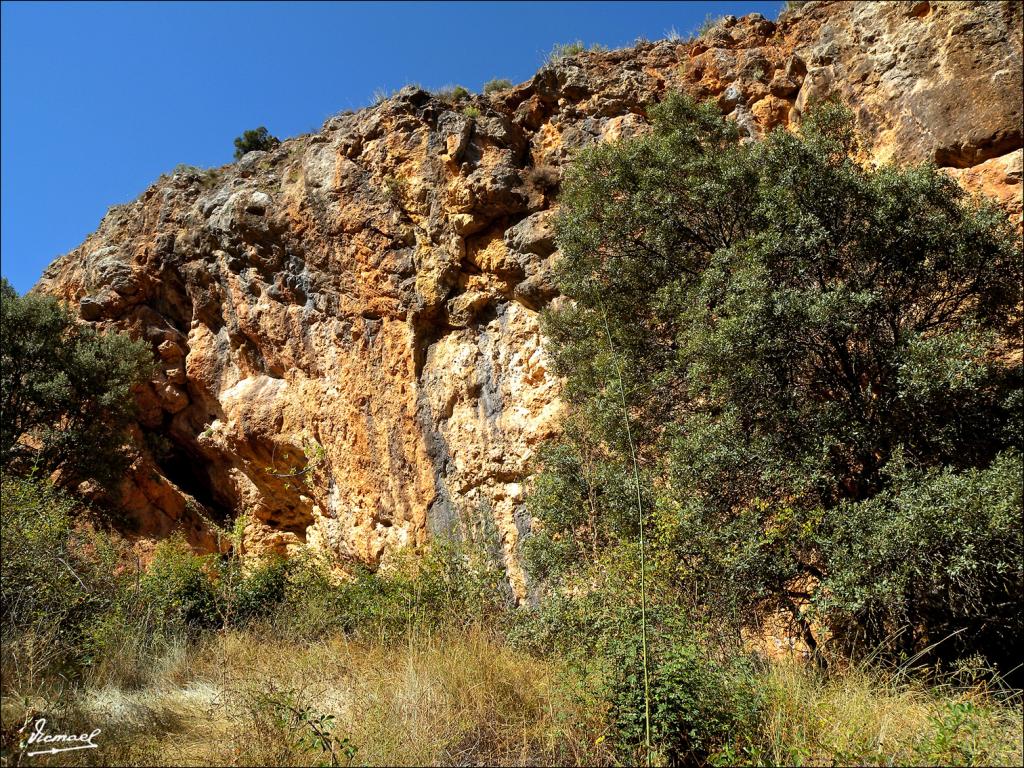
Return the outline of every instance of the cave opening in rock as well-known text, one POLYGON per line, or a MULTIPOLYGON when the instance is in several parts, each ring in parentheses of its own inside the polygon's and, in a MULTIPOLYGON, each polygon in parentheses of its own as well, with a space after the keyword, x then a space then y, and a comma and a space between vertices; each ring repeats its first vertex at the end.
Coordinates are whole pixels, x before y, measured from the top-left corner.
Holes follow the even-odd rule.
POLYGON ((234 517, 234 513, 230 506, 218 500, 204 460, 200 457, 193 455, 179 445, 173 445, 158 461, 158 465, 165 476, 186 493, 190 495, 206 509, 215 523, 223 525, 234 517))

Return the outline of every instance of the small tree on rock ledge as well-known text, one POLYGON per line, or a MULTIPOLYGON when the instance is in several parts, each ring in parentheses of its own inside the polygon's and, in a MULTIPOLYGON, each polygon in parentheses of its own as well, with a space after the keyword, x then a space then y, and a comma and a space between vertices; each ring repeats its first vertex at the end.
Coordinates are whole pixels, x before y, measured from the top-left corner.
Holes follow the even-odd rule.
POLYGON ((255 129, 245 131, 243 135, 234 139, 235 152, 233 157, 237 160, 241 159, 245 154, 255 151, 267 151, 275 148, 280 145, 280 139, 270 134, 266 127, 261 126, 255 129))

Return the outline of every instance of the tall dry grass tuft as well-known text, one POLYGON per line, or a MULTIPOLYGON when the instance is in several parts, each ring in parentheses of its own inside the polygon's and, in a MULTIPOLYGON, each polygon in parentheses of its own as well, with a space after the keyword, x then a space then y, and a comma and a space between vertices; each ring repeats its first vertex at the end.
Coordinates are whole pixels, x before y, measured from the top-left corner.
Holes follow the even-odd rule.
POLYGON ((611 764, 614 758, 602 740, 602 706, 585 697, 560 665, 510 650, 486 630, 472 628, 436 633, 415 630, 401 643, 356 642, 339 635, 306 646, 272 639, 256 631, 229 632, 211 639, 188 658, 176 657, 144 689, 96 688, 81 696, 71 710, 55 713, 63 728, 102 727, 98 750, 59 756, 83 765, 217 764, 244 765, 434 765, 611 764))
MULTIPOLYGON (((227 692, 241 733, 265 733, 268 738, 237 745, 244 763, 260 764, 275 756, 287 734, 259 727, 270 709, 289 697, 313 716, 334 715, 332 729, 335 739, 354 748, 353 762, 374 765, 577 763, 609 762, 610 756, 592 746, 597 724, 593 713, 566 686, 558 665, 512 652, 483 629, 470 631, 410 634, 405 643, 391 646, 353 642, 341 637, 313 645, 296 655, 294 647, 261 645, 248 635, 225 639, 226 657, 217 683, 227 692)), ((308 745, 301 745, 288 757, 301 762, 308 745)))
POLYGON ((1024 761, 1020 692, 992 691, 982 684, 961 688, 928 686, 901 673, 886 674, 870 668, 855 666, 828 677, 799 662, 780 662, 768 667, 764 679, 767 698, 760 742, 764 745, 760 754, 745 756, 753 762, 786 765, 1018 765, 1024 761))

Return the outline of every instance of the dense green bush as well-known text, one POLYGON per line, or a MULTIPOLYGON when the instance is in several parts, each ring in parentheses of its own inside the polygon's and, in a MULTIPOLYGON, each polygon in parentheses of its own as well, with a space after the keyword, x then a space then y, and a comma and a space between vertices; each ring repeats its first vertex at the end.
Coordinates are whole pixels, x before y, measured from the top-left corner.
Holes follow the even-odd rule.
POLYGON ((165 651, 168 646, 210 630, 247 625, 277 611, 284 599, 291 565, 278 558, 256 563, 243 574, 237 558, 194 554, 179 534, 158 544, 151 562, 144 570, 123 539, 92 528, 83 517, 80 504, 44 480, 3 475, 0 508, 0 552, 0 626, 3 670, 22 681, 42 681, 55 674, 71 675, 88 672, 125 683, 137 683, 145 677, 147 661, 165 651))
POLYGON ((652 110, 652 134, 581 151, 564 177, 556 235, 562 253, 555 275, 569 301, 545 312, 543 322, 567 407, 561 436, 542 450, 527 502, 538 524, 522 546, 538 602, 509 633, 513 641, 539 653, 551 649, 587 669, 610 705, 610 725, 624 760, 644 759, 645 708, 642 638, 646 630, 653 750, 669 763, 699 762, 761 749, 743 734, 757 733, 760 703, 740 638, 768 612, 784 612, 812 651, 817 649, 814 619, 832 630, 833 649, 880 654, 916 651, 955 632, 960 640, 938 645, 943 656, 980 652, 1009 668, 1008 639, 1020 633, 1021 580, 1020 497, 1020 364, 1002 353, 1013 334, 1022 270, 1019 242, 1000 210, 966 197, 954 182, 931 166, 863 168, 850 159, 856 143, 850 114, 830 103, 810 112, 799 134, 778 131, 760 143, 741 144, 736 126, 722 118, 717 107, 674 95, 652 110), (637 489, 646 537, 646 621, 642 618, 637 489), (636 489, 630 457, 636 452, 641 487, 636 489))
POLYGON ((236 160, 241 159, 245 154, 255 151, 269 151, 280 145, 280 139, 270 134, 266 127, 261 126, 255 129, 246 130, 242 135, 234 139, 234 156, 236 160))
POLYGON ((1020 364, 1002 353, 1014 335, 1014 314, 1021 298, 1022 263, 1019 240, 999 208, 967 197, 957 184, 932 166, 864 168, 850 159, 857 142, 849 113, 831 103, 810 112, 798 134, 776 130, 762 142, 744 143, 714 105, 674 95, 650 111, 655 127, 650 135, 583 150, 564 177, 557 234, 562 256, 556 268, 561 291, 572 300, 546 312, 543 321, 569 410, 564 437, 545 456, 529 502, 542 525, 525 549, 541 586, 558 584, 588 549, 619 546, 637 535, 630 456, 634 446, 641 465, 642 505, 652 560, 667 575, 666 588, 692 610, 738 629, 766 611, 787 610, 812 648, 815 640, 798 606, 821 579, 842 578, 844 552, 875 545, 896 510, 921 545, 910 552, 954 552, 975 534, 988 530, 969 567, 991 583, 985 597, 968 602, 923 594, 927 583, 941 590, 963 587, 965 561, 938 557, 927 580, 909 577, 898 601, 885 568, 886 549, 867 551, 856 589, 878 598, 871 611, 842 609, 839 599, 818 601, 820 612, 840 611, 833 626, 880 644, 879 626, 893 632, 911 601, 916 603, 914 647, 955 626, 1005 624, 1005 610, 1020 612, 1007 559, 1016 545, 1003 521, 1008 494, 971 506, 973 518, 961 527, 933 525, 922 511, 925 498, 958 516, 966 497, 959 491, 940 504, 936 479, 984 473, 1000 453, 1020 444, 1020 364), (850 515, 863 525, 859 541, 843 521, 850 515), (623 425, 622 397, 628 406, 632 446, 623 425), (917 474, 899 481, 901 467, 914 467, 917 474))
POLYGON ((135 411, 133 388, 149 376, 153 367, 153 353, 146 344, 118 333, 99 334, 89 326, 77 324, 68 310, 53 297, 31 294, 21 297, 5 279, 0 284, 0 387, 3 402, 0 426, 0 468, 25 472, 30 466, 47 473, 59 468, 67 482, 95 479, 111 487, 119 480, 126 462, 125 433, 135 411))
POLYGON ((845 502, 820 533, 829 568, 818 604, 839 637, 873 647, 893 635, 897 646, 909 650, 924 643, 944 642, 967 653, 981 651, 995 657, 1007 670, 1016 664, 1015 653, 1024 630, 1019 601, 1024 589, 1024 546, 1021 529, 1023 466, 1019 452, 1002 454, 986 469, 915 471, 906 468, 894 480, 891 488, 864 502, 845 502))
MULTIPOLYGON (((692 636, 654 635, 650 656, 651 740, 660 759, 669 765, 700 764, 727 745, 738 746, 756 730, 761 701, 752 664, 742 656, 734 656, 723 662, 710 657, 707 647, 692 636)), ((619 750, 632 763, 639 764, 644 761, 645 718, 641 645, 635 637, 618 647, 609 695, 611 706, 610 717, 619 750)))
POLYGON ((457 103, 470 97, 470 92, 464 87, 460 85, 449 85, 435 90, 433 93, 434 96, 442 101, 453 103, 457 103))
MULTIPOLYGON (((597 556, 587 555, 577 572, 566 575, 560 589, 548 591, 537 604, 510 615, 506 635, 515 647, 540 655, 554 654, 570 663, 580 679, 587 681, 593 693, 607 702, 609 734, 623 763, 640 764, 647 758, 644 746, 646 723, 639 581, 639 550, 634 543, 600 547, 597 556)), ((700 763, 729 743, 735 747, 756 731, 762 702, 755 683, 755 665, 738 643, 723 642, 718 627, 700 628, 677 599, 666 571, 652 568, 648 575, 647 632, 652 751, 656 764, 700 763)))
POLYGON ((177 534, 157 545, 151 562, 140 580, 140 599, 150 610, 160 631, 178 631, 195 632, 216 627, 220 622, 217 606, 217 595, 210 573, 213 567, 213 557, 199 557, 195 555, 181 536, 177 534))
POLYGON ((272 556, 259 562, 239 580, 232 593, 226 597, 230 602, 230 619, 233 625, 242 626, 259 619, 265 618, 273 614, 285 600, 289 576, 293 566, 290 561, 280 556, 272 556))
POLYGON ((81 650, 91 623, 115 604, 121 583, 115 572, 117 549, 110 539, 74 526, 75 502, 43 480, 22 478, 4 474, 0 497, 0 551, 2 555, 0 586, 0 628, 2 632, 3 666, 5 672, 13 674, 12 670, 60 671, 82 660, 81 650))
POLYGON ((334 631, 387 639, 403 637, 412 627, 460 626, 468 622, 492 622, 514 604, 504 572, 494 565, 486 553, 471 545, 438 541, 418 554, 406 553, 382 573, 357 568, 350 578, 339 578, 331 574, 327 564, 313 557, 301 558, 293 562, 289 572, 285 601, 273 620, 278 630, 299 640, 317 639, 325 632, 334 631))

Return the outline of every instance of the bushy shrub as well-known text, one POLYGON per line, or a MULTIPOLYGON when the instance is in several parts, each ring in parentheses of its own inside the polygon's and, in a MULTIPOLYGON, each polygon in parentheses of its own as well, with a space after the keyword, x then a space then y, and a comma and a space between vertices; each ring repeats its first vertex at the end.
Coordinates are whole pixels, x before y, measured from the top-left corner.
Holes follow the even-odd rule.
POLYGON ((217 609, 217 596, 210 575, 213 557, 197 557, 179 534, 157 544, 152 560, 140 581, 140 598, 154 617, 158 630, 165 632, 183 631, 193 633, 218 626, 220 619, 217 609))
POLYGON ((470 92, 464 87, 460 85, 444 86, 433 91, 433 95, 440 100, 449 103, 456 103, 470 97, 470 92))
POLYGON ((255 151, 269 151, 280 145, 280 139, 270 134, 266 127, 261 126, 255 129, 246 130, 242 135, 234 139, 234 159, 239 160, 247 153, 255 151))
POLYGON ((545 65, 549 65, 557 63, 565 58, 575 56, 585 51, 587 46, 580 40, 567 43, 555 44, 545 59, 545 65))
MULTIPOLYGON (((588 546, 616 548, 638 535, 630 456, 638 455, 645 531, 657 567, 673 575, 685 605, 726 625, 754 624, 762 611, 787 611, 813 649, 812 630, 798 607, 821 580, 844 573, 844 553, 863 549, 855 588, 843 577, 844 600, 874 595, 888 632, 911 605, 945 605, 936 626, 913 638, 923 643, 942 627, 987 625, 992 618, 973 585, 970 601, 926 594, 967 587, 971 577, 945 570, 963 567, 990 581, 1011 613, 1021 607, 1007 566, 1014 539, 997 548, 1009 495, 969 505, 973 519, 962 527, 935 524, 922 511, 927 504, 953 512, 975 496, 951 487, 954 474, 986 471, 998 454, 1020 445, 1020 362, 1001 353, 1011 342, 1024 269, 1018 236, 997 207, 972 199, 933 166, 865 168, 851 158, 857 142, 850 113, 831 102, 808 112, 798 134, 776 130, 762 142, 746 143, 714 105, 675 95, 651 110, 653 132, 630 140, 585 149, 565 174, 556 230, 562 256, 555 268, 560 290, 573 301, 549 308, 542 318, 568 410, 561 448, 546 454, 529 503, 543 523, 529 554, 549 579, 588 546), (873 542, 882 535, 911 547, 908 576, 891 580, 883 563, 898 552, 873 542), (975 558, 938 560, 935 572, 924 568, 925 551, 955 552, 975 535, 986 542, 975 558), (852 517, 861 521, 859 541, 844 521, 852 517), (912 530, 906 534, 886 528, 894 518, 912 530), (899 480, 901 466, 916 467, 918 474, 899 480)), ((867 634, 876 650, 883 639, 868 611, 847 611, 845 632, 867 634)))
POLYGON ((1024 549, 1021 526, 1023 464, 1019 452, 1003 453, 987 469, 949 470, 920 472, 904 469, 891 488, 866 501, 844 503, 821 532, 823 549, 830 566, 817 604, 840 637, 872 647, 886 640, 906 650, 936 642, 965 653, 985 651, 1009 668, 1015 665, 1014 655, 1024 628, 1018 602, 1024 588, 1024 549))
POLYGON ((628 468, 588 439, 579 422, 567 421, 564 425, 564 438, 543 447, 538 458, 545 470, 533 478, 527 504, 537 523, 522 545, 524 563, 536 581, 556 581, 568 570, 594 560, 611 543, 634 538, 637 532, 635 494, 628 468))
MULTIPOLYGON (((645 763, 646 714, 643 651, 644 638, 639 579, 639 551, 636 545, 626 544, 602 548, 594 560, 588 556, 577 570, 565 575, 559 589, 546 592, 536 606, 520 610, 511 619, 506 631, 512 646, 540 655, 553 654, 567 661, 595 695, 607 702, 609 731, 624 764, 645 763)), ((671 576, 652 568, 648 572, 646 621, 652 752, 660 765, 701 762, 725 745, 742 743, 756 730, 761 702, 756 690, 754 665, 738 646, 728 644, 695 626, 674 590, 671 576)))
POLYGON ((53 297, 31 294, 21 297, 4 278, 0 284, 0 390, 3 396, 3 417, 0 426, 0 468, 21 471, 34 466, 38 471, 51 472, 60 468, 65 484, 92 478, 114 488, 126 464, 125 433, 136 408, 132 389, 153 373, 153 354, 148 345, 115 332, 100 334, 89 326, 78 324, 69 311, 53 297))
POLYGON ((231 602, 230 614, 232 625, 243 626, 255 620, 268 617, 276 611, 285 600, 289 574, 292 568, 291 562, 280 556, 273 556, 260 562, 238 582, 232 593, 225 598, 231 602))
POLYGON ((513 87, 513 83, 510 80, 502 78, 497 78, 489 81, 484 84, 482 90, 483 94, 490 95, 509 90, 513 87))
MULTIPOLYGON (((656 754, 669 765, 701 764, 726 745, 739 746, 755 732, 761 705, 753 665, 744 657, 733 657, 723 662, 712 658, 696 637, 653 636, 650 657, 650 700, 651 744, 656 754)), ((639 640, 634 637, 623 643, 615 656, 609 698, 611 705, 610 717, 619 749, 634 765, 643 762, 646 733, 642 655, 639 640)))
POLYGON ((33 670, 35 674, 54 673, 87 662, 86 641, 91 624, 114 607, 124 581, 115 571, 120 550, 116 543, 104 535, 74 525, 77 503, 42 479, 3 475, 0 499, 0 576, 0 630, 3 636, 3 664, 6 672, 16 668, 33 670))
POLYGON ((472 622, 493 622, 514 603, 504 572, 495 567, 485 555, 472 546, 437 541, 421 552, 400 554, 387 570, 375 573, 359 567, 350 577, 333 575, 325 563, 313 557, 305 557, 294 562, 289 573, 285 601, 274 620, 280 630, 298 639, 315 639, 327 631, 389 639, 402 637, 413 627, 435 628, 472 622))
POLYGON ((272 616, 287 599, 289 579, 297 564, 275 554, 246 565, 236 554, 216 555, 196 555, 179 534, 158 543, 153 559, 141 580, 140 601, 146 614, 155 618, 155 629, 166 634, 181 633, 194 635, 205 630, 244 627, 254 622, 272 616))

